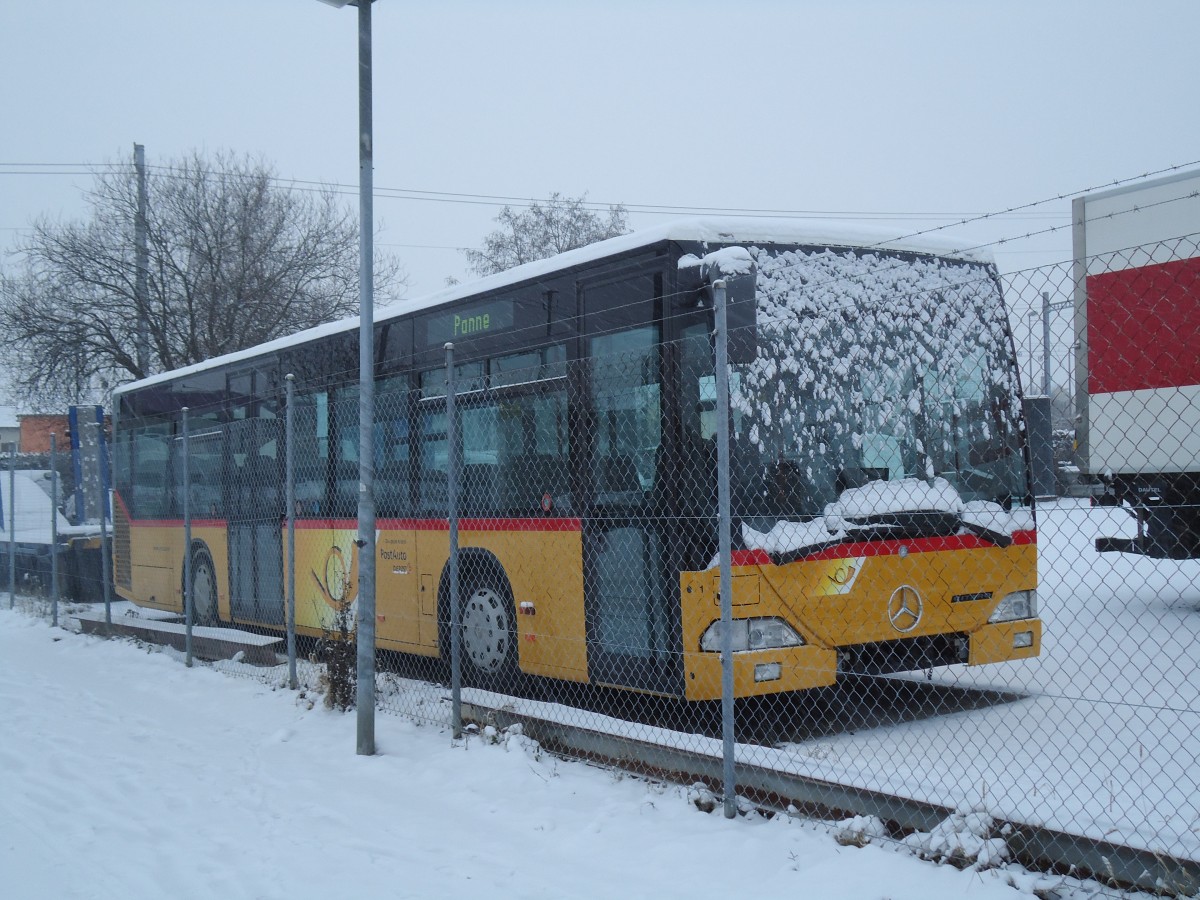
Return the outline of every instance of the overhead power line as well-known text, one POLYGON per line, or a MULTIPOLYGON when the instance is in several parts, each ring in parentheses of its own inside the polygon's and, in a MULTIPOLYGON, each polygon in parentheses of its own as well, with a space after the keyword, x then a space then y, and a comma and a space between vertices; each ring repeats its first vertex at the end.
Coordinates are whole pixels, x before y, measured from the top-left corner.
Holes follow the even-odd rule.
MULTIPOLYGON (((581 200, 581 206, 594 211, 621 206, 629 213, 667 215, 721 215, 735 217, 764 217, 872 220, 880 221, 905 220, 927 221, 936 220, 957 221, 980 214, 944 211, 839 210, 701 206, 581 200)), ((471 205, 528 207, 550 202, 550 198, 535 198, 504 195, 376 186, 373 193, 376 198, 471 205)), ((128 171, 128 163, 18 163, 0 162, 0 175, 46 175, 71 176, 128 171)), ((274 176, 270 179, 274 184, 288 189, 319 192, 328 191, 349 196, 358 196, 357 186, 334 182, 274 176)), ((160 176, 171 177, 181 173, 176 166, 147 165, 147 169, 160 176)), ((1060 217, 1059 212, 1037 212, 1033 217, 1060 217)), ((214 172, 219 175, 235 175, 239 173, 214 172)))
MULTIPOLYGON (((840 220, 913 221, 948 220, 942 224, 887 239, 876 246, 928 235, 969 224, 1005 218, 1052 218, 1062 220, 1064 215, 1051 211, 1033 213, 1037 207, 1120 186, 1200 165, 1200 159, 1149 171, 1138 175, 1060 193, 1038 200, 987 213, 971 214, 862 211, 786 210, 711 207, 693 207, 632 203, 604 203, 597 201, 581 201, 581 205, 592 210, 621 206, 627 211, 644 214, 717 214, 735 217, 766 216, 840 220)), ((496 206, 505 205, 529 206, 548 203, 549 199, 535 200, 503 195, 476 194, 401 188, 375 187, 374 196, 379 198, 496 206)), ((96 174, 103 171, 130 171, 126 163, 0 163, 0 175, 45 174, 96 174)), ((271 181, 281 187, 292 190, 327 191, 357 195, 357 188, 343 184, 291 178, 271 177, 271 181)), ((1033 237, 1057 232, 1069 226, 1068 222, 1016 235, 980 243, 965 249, 971 251, 1000 246, 1033 237)), ((167 166, 147 166, 158 174, 171 177, 181 172, 178 168, 167 166)), ((219 175, 237 175, 241 173, 214 172, 219 175)), ((439 247, 428 247, 424 249, 458 249, 439 247)))

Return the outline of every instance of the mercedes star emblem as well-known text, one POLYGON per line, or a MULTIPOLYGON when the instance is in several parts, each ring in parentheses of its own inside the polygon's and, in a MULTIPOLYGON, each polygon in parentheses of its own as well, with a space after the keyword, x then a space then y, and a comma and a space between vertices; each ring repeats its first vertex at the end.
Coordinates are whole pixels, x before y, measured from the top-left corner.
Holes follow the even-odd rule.
POLYGON ((888 617, 893 628, 898 632, 905 633, 912 631, 920 621, 923 611, 923 604, 920 596, 914 588, 907 585, 903 585, 895 590, 891 596, 888 606, 888 617))

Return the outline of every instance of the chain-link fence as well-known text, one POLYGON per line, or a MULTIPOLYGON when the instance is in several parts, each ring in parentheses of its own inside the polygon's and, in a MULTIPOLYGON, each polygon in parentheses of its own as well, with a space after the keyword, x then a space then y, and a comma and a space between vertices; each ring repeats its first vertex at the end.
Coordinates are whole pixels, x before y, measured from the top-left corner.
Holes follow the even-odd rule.
POLYGON ((1006 672, 1000 683, 1023 696, 1004 720, 1005 738, 988 767, 974 766, 1009 818, 1048 825, 1083 839, 1098 839, 1182 859, 1183 881, 1195 891, 1198 853, 1197 756, 1194 747, 1200 709, 1196 663, 1200 622, 1200 456, 1196 425, 1200 411, 1200 278, 1196 277, 1200 236, 1193 234, 1109 251, 1091 250, 1073 266, 1054 266, 1013 273, 1004 284, 1014 324, 1027 322, 1028 362, 1024 368, 1031 404, 1045 403, 1042 432, 1031 429, 1031 452, 1054 466, 1054 492, 1038 503, 1039 597, 1046 642, 1041 656, 1021 671, 1006 672))
MULTIPOLYGON (((375 386, 371 492, 376 516, 374 600, 377 708, 468 730, 517 724, 552 748, 696 782, 697 802, 729 794, 836 818, 855 815, 865 839, 888 835, 931 857, 989 861, 1016 854, 1143 886, 1195 891, 1200 872, 1200 676, 1200 580, 1196 436, 1199 292, 1194 235, 1080 272, 1061 265, 998 276, 986 263, 873 248, 731 247, 614 276, 585 281, 557 321, 551 290, 536 328, 494 306, 456 312, 449 332, 428 325, 426 351, 390 368, 384 340, 375 386), (500 322, 511 328, 502 344, 473 340, 500 322)), ((359 403, 356 363, 346 344, 251 362, 218 380, 187 377, 122 421, 115 446, 114 583, 126 595, 222 668, 353 704, 354 628, 361 605, 359 403)))

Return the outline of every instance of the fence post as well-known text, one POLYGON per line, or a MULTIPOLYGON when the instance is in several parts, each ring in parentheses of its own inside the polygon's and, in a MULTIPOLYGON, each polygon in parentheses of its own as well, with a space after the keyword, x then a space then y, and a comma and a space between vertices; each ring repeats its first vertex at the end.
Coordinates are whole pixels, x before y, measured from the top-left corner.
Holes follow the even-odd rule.
POLYGON ((10 610, 15 607, 16 562, 15 555, 16 543, 15 539, 16 523, 15 474, 16 441, 10 445, 9 473, 9 571, 10 610))
POLYGON ((287 626, 288 681, 289 689, 298 689, 295 619, 295 494, 294 471, 294 374, 289 373, 285 376, 286 386, 285 446, 285 466, 288 564, 287 583, 287 626))
POLYGON ((458 484, 459 468, 459 445, 456 403, 456 382, 454 362, 454 344, 448 341, 445 345, 446 357, 446 398, 448 455, 447 466, 447 507, 449 550, 450 634, 452 709, 452 733, 454 740, 462 737, 461 705, 461 634, 459 586, 458 484))
POLYGON ((58 622, 59 588, 58 583, 58 560, 57 543, 58 539, 57 524, 58 490, 56 433, 50 433, 51 497, 51 544, 50 548, 51 570, 52 625, 57 626, 58 622))
POLYGON ((194 601, 192 588, 191 553, 192 544, 190 498, 189 443, 189 407, 182 407, 182 454, 183 511, 185 547, 184 558, 185 635, 185 664, 190 668, 193 662, 192 634, 194 614, 194 601))
POLYGON ((1049 291, 1042 293, 1042 306, 1041 310, 1042 316, 1043 368, 1043 392, 1046 397, 1051 397, 1051 337, 1050 316, 1051 308, 1049 291))
POLYGON ((728 341, 725 280, 717 280, 714 284, 716 409, 717 419, 718 528, 719 548, 721 639, 720 646, 722 669, 722 714, 724 814, 729 819, 736 815, 734 756, 734 688, 732 646, 731 512, 730 465, 728 341))
MULTIPOLYGON (((106 469, 102 458, 100 466, 101 476, 97 480, 99 496, 99 501, 101 536, 102 587, 105 607, 105 624, 111 627, 111 575, 110 558, 108 554, 108 534, 107 527, 108 505, 108 498, 104 483, 103 473, 106 469)), ((103 416, 100 421, 94 424, 97 430, 97 444, 98 454, 102 457, 105 453, 104 429, 103 416)))

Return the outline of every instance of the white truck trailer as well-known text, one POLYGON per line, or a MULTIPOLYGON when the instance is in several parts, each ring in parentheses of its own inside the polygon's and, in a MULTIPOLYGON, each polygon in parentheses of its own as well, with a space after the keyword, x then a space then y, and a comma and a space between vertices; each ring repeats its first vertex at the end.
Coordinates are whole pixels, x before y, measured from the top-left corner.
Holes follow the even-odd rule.
POLYGON ((1107 501, 1122 504, 1138 518, 1137 538, 1099 538, 1096 549, 1175 559, 1200 558, 1200 171, 1192 171, 1076 198, 1073 202, 1074 298, 1078 458, 1085 473, 1104 479, 1107 501))

